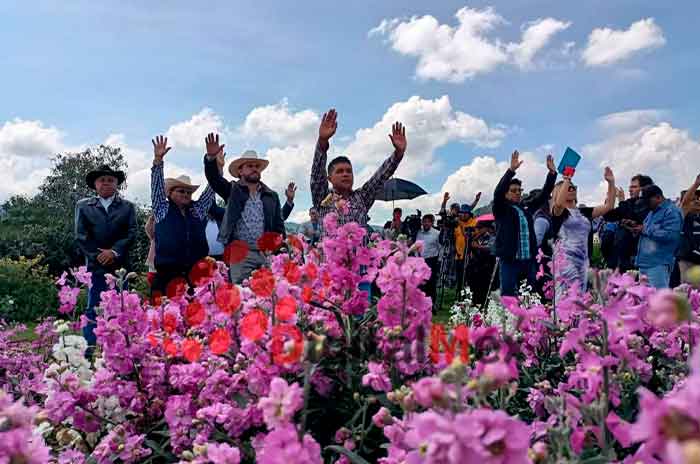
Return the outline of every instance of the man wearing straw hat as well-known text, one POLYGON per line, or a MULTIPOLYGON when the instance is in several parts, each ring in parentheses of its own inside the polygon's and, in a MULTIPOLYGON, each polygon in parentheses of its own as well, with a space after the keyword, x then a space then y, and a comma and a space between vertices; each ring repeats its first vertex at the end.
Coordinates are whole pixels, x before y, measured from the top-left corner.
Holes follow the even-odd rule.
POLYGON ((189 176, 184 175, 174 178, 164 179, 163 168, 163 158, 171 148, 167 146, 167 138, 159 136, 152 141, 154 148, 154 159, 151 171, 151 194, 152 206, 155 223, 155 267, 157 272, 152 288, 162 294, 166 292, 168 283, 178 277, 186 278, 193 265, 208 254, 208 244, 205 231, 207 220, 207 214, 214 199, 214 192, 209 185, 197 201, 192 201, 192 195, 200 186, 191 183, 189 176))
POLYGON ((258 157, 255 151, 249 150, 229 164, 229 172, 237 181, 228 181, 223 177, 222 170, 218 169, 216 161, 223 158, 223 145, 219 144, 219 135, 211 133, 206 138, 205 175, 213 190, 226 201, 226 208, 219 232, 218 240, 226 246, 235 240, 244 241, 248 247, 248 253, 243 261, 236 263, 230 263, 230 278, 233 283, 239 283, 250 276, 253 271, 265 264, 265 258, 258 248, 257 242, 264 232, 284 233, 284 218, 289 215, 292 207, 288 201, 282 210, 278 195, 261 181, 261 174, 267 167, 270 161, 258 157))
POLYGON ((87 173, 86 180, 88 186, 96 191, 96 196, 83 199, 77 203, 75 214, 75 233, 76 243, 80 251, 85 257, 87 270, 92 273, 92 285, 89 291, 86 314, 89 323, 82 330, 88 345, 85 356, 91 359, 96 341, 94 333, 96 315, 95 308, 100 303, 100 293, 107 290, 105 274, 109 273, 113 274, 117 269, 130 267, 129 252, 136 236, 137 226, 135 206, 119 196, 118 188, 125 180, 124 172, 114 170, 106 165, 87 173))

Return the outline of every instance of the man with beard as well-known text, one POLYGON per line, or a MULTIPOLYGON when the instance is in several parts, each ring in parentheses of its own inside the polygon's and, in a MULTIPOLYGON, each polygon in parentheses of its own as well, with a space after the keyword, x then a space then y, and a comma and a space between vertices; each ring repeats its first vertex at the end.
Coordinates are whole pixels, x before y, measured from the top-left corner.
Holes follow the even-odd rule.
POLYGON ((225 212, 219 232, 218 240, 226 246, 236 239, 246 242, 249 250, 245 259, 237 263, 230 263, 230 278, 233 283, 240 283, 251 275, 253 271, 265 264, 265 257, 258 247, 257 240, 266 232, 284 234, 284 217, 288 217, 291 206, 287 202, 283 213, 278 195, 261 181, 261 173, 268 166, 269 161, 258 157, 256 151, 248 150, 239 158, 230 163, 229 172, 237 181, 227 181, 217 167, 216 160, 225 146, 220 144, 218 134, 211 133, 206 137, 205 176, 215 192, 226 201, 225 212))

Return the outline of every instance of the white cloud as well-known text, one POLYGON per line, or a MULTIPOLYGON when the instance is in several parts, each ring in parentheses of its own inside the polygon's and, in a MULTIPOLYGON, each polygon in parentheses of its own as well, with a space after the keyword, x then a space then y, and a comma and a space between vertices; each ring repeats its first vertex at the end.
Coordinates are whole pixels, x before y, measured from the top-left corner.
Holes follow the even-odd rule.
POLYGON ((64 133, 59 130, 55 127, 45 127, 42 121, 34 120, 24 120, 16 117, 14 120, 5 122, 0 129, 0 155, 10 154, 22 157, 42 157, 47 158, 60 152, 64 148, 63 143, 64 133))
POLYGON ((700 140, 694 139, 688 131, 676 128, 666 121, 614 134, 597 143, 588 145, 583 148, 583 153, 597 161, 600 167, 608 165, 613 168, 618 181, 622 186, 632 176, 639 173, 650 175, 663 190, 669 198, 675 198, 680 191, 688 187, 700 170, 700 140))
POLYGON ((627 131, 637 129, 642 126, 650 125, 659 121, 665 116, 666 112, 662 110, 652 109, 646 109, 642 110, 633 110, 609 114, 598 118, 597 123, 600 128, 606 131, 618 132, 623 131, 627 131))
POLYGON ((369 37, 379 35, 386 36, 393 49, 403 55, 418 57, 416 72, 417 77, 458 83, 482 73, 492 72, 499 65, 513 62, 521 68, 530 68, 535 55, 547 45, 555 34, 569 27, 570 23, 551 18, 539 19, 527 24, 523 32, 521 42, 505 44, 498 39, 492 39, 488 35, 495 27, 506 22, 504 18, 499 15, 490 7, 481 10, 464 7, 455 13, 459 25, 440 24, 436 18, 430 15, 419 17, 415 16, 407 20, 393 19, 385 19, 369 32, 369 37))
POLYGON ((318 135, 316 130, 320 121, 320 116, 315 112, 308 109, 296 112, 290 112, 287 99, 283 99, 279 104, 256 107, 247 115, 244 123, 239 129, 240 134, 246 138, 259 138, 267 140, 276 145, 298 144, 302 141, 309 142, 318 135))
POLYGON ((587 45, 582 54, 582 59, 587 66, 605 66, 624 60, 643 50, 657 48, 663 46, 666 42, 662 29, 656 24, 653 18, 645 18, 634 23, 626 30, 616 30, 608 28, 597 28, 590 33, 587 45))
POLYGON ((180 147, 192 149, 197 148, 203 151, 205 136, 210 132, 225 133, 225 129, 223 119, 210 108, 206 107, 199 112, 193 115, 189 120, 177 123, 170 126, 166 133, 170 144, 174 147, 180 147))
POLYGON ((523 69, 526 69, 532 66, 532 61, 536 53, 545 47, 550 41, 555 34, 568 28, 572 22, 565 22, 557 20, 553 18, 544 18, 531 22, 523 32, 521 42, 508 44, 507 49, 511 54, 516 65, 523 69))
POLYGON ((47 165, 46 160, 33 157, 16 156, 3 153, 0 156, 0 170, 3 174, 3 182, 0 182, 0 203, 15 195, 19 195, 32 196, 38 192, 38 187, 46 176, 51 172, 47 165))
MULTIPOLYGON (((429 174, 440 166, 434 156, 435 150, 448 143, 456 141, 473 144, 480 147, 497 147, 505 136, 505 129, 498 126, 490 126, 483 120, 463 112, 453 110, 448 95, 432 100, 414 96, 405 101, 393 104, 373 127, 357 130, 354 139, 345 150, 352 161, 375 169, 393 150, 389 136, 392 124, 397 120, 405 124, 408 143, 407 152, 397 172, 397 176, 419 176, 429 174)), ((363 180, 363 176, 359 175, 358 180, 363 180)))

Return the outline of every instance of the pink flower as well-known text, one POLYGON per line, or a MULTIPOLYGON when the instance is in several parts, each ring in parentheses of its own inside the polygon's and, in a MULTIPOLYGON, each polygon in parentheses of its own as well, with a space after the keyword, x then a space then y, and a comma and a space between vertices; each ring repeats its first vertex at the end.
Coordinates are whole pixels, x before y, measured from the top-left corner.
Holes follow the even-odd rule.
POLYGON ((369 362, 368 367, 369 373, 364 375, 362 378, 362 386, 369 386, 374 390, 387 392, 392 390, 392 385, 390 380, 382 363, 373 362, 369 362))
POLYGON ((207 444, 207 459, 213 464, 240 464, 240 454, 239 449, 224 443, 218 444, 207 444))
POLYGON ((294 383, 288 385, 286 381, 279 377, 274 377, 270 383, 270 390, 268 396, 261 398, 258 402, 258 407, 263 411, 263 418, 268 428, 273 429, 290 421, 297 410, 299 410, 303 403, 303 393, 298 384, 294 383))
POLYGON ((393 423, 393 418, 389 410, 385 407, 381 407, 377 413, 372 416, 372 421, 378 428, 382 428, 393 423))
POLYGON ((670 329, 674 327, 681 321, 689 319, 690 309, 686 298, 669 289, 663 289, 658 291, 649 298, 649 307, 645 318, 654 326, 660 329, 670 329))
POLYGON ((434 404, 441 405, 445 404, 447 393, 446 387, 440 379, 436 377, 425 377, 413 384, 412 389, 416 402, 421 406, 425 408, 431 408, 434 404))
POLYGON ((286 423, 276 428, 261 439, 257 439, 252 442, 256 452, 256 463, 261 464, 322 464, 321 451, 320 447, 316 441, 308 434, 304 435, 300 442, 295 428, 292 424, 286 423))
POLYGON ((92 287, 92 273, 87 271, 87 266, 81 266, 77 269, 72 269, 71 271, 78 282, 87 286, 88 287, 92 287))

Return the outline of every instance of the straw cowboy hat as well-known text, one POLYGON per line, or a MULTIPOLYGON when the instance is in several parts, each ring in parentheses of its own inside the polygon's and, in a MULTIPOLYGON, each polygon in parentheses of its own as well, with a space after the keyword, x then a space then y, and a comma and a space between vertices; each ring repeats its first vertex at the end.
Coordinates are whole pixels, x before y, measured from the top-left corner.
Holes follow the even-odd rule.
POLYGON ((248 162, 257 162, 260 167, 261 173, 269 165, 269 161, 265 159, 259 158, 257 152, 253 150, 247 150, 237 159, 232 162, 229 166, 229 171, 231 175, 235 178, 240 178, 240 174, 239 172, 242 165, 248 162))
POLYGON ((172 189, 177 188, 183 188, 189 190, 193 192, 197 190, 199 186, 191 183, 191 178, 186 175, 182 175, 175 178, 165 178, 165 186, 166 196, 170 195, 172 189))
POLYGON ((95 189, 95 182, 99 177, 106 176, 111 176, 116 178, 119 186, 124 182, 126 177, 124 171, 117 171, 113 169, 107 165, 103 165, 94 170, 89 172, 86 176, 86 183, 91 189, 95 189))

